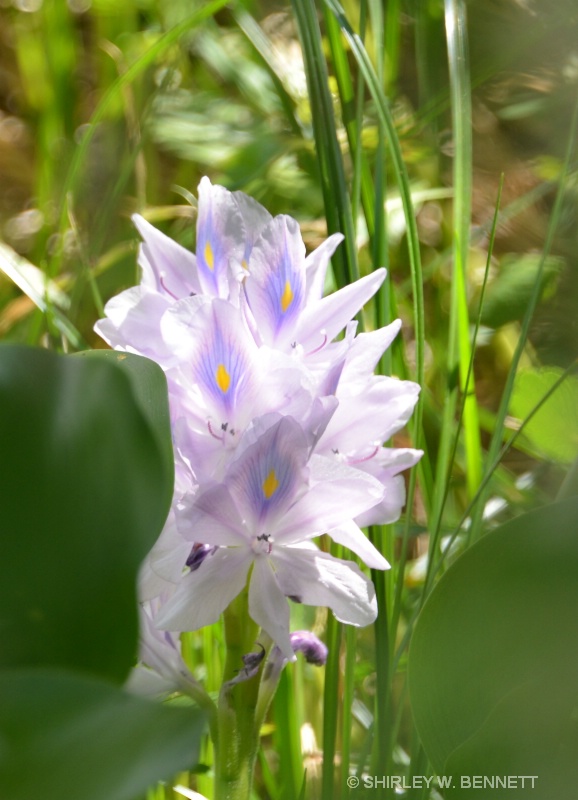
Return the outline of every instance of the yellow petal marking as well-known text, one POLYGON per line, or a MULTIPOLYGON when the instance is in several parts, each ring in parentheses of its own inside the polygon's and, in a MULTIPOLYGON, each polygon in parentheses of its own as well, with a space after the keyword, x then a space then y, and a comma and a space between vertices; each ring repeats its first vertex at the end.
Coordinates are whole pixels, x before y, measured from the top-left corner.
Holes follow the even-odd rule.
POLYGON ((205 244, 204 253, 204 258, 207 265, 211 271, 214 269, 214 257, 212 248, 209 241, 205 244))
POLYGON ((294 297, 290 282, 288 279, 285 284, 284 290, 281 299, 281 309, 284 314, 289 307, 294 297))
POLYGON ((249 267, 247 262, 244 258, 241 262, 241 265, 245 271, 249 272, 249 267))
POLYGON ((226 394, 230 386, 231 378, 224 365, 221 362, 217 367, 215 377, 217 385, 224 395, 226 394))
POLYGON ((275 470, 271 469, 263 482, 262 487, 263 492, 266 499, 270 499, 277 489, 279 485, 276 475, 275 470))

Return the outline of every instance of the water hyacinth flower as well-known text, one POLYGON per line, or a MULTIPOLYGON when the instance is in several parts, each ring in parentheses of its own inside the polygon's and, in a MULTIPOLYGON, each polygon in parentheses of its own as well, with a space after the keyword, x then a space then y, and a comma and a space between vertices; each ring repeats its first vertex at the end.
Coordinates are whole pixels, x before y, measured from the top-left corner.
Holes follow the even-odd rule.
POLYGON ((407 422, 418 398, 417 384, 373 374, 377 363, 400 329, 399 320, 378 331, 358 334, 353 317, 381 286, 386 274, 383 268, 323 298, 328 261, 343 237, 337 233, 307 256, 297 222, 284 214, 274 218, 254 200, 239 192, 229 192, 203 178, 199 186, 196 256, 182 248, 137 215, 134 220, 143 240, 140 251, 141 283, 110 300, 95 330, 114 348, 146 355, 161 364, 167 376, 178 476, 172 508, 163 533, 143 568, 141 595, 149 601, 162 594, 155 606, 154 626, 169 631, 192 630, 215 622, 231 601, 248 585, 249 614, 272 638, 286 659, 295 659, 291 642, 289 600, 330 607, 338 619, 354 625, 367 625, 377 614, 373 585, 354 562, 337 559, 319 549, 312 540, 325 532, 376 570, 389 566, 359 527, 397 520, 406 496, 400 472, 416 463, 422 452, 384 446, 407 422))
MULTIPOLYGON (((307 604, 329 606, 340 621, 364 626, 374 621, 377 611, 373 586, 355 564, 337 559, 311 545, 311 538, 335 528, 346 514, 355 515, 373 506, 383 493, 383 487, 372 476, 320 456, 309 455, 310 445, 302 428, 292 417, 281 417, 244 450, 232 463, 222 482, 199 492, 177 510, 177 526, 181 534, 192 541, 201 535, 204 541, 218 548, 184 578, 155 620, 159 627, 170 630, 192 630, 214 623, 232 600, 241 592, 249 579, 249 614, 277 644, 287 658, 294 658, 289 636, 289 610, 285 596, 307 604)), ((387 568, 387 562, 359 532, 374 567, 387 568)), ((357 541, 353 535, 348 543, 355 552, 357 541)))

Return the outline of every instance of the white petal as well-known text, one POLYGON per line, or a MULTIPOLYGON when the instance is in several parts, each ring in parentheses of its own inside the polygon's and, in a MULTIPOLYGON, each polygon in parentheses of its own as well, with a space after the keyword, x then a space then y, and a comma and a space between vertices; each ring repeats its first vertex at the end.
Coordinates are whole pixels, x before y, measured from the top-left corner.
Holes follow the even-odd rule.
POLYGON ((190 542, 199 542, 206 544, 240 546, 246 543, 245 531, 236 506, 227 487, 222 484, 212 486, 195 497, 183 499, 176 509, 176 522, 179 533, 190 542))
POLYGON ((364 562, 368 566, 375 569, 385 570, 390 568, 389 564, 383 556, 363 533, 355 522, 350 520, 345 522, 328 532, 329 535, 336 543, 341 544, 357 554, 364 562))
MULTIPOLYGON (((167 521, 158 539, 149 554, 148 559, 152 572, 166 582, 170 583, 172 587, 180 581, 186 562, 191 550, 191 542, 183 538, 178 531, 173 510, 171 510, 167 521)), ((148 597, 143 599, 149 599, 154 596, 149 593, 148 597)))
POLYGON ((268 559, 262 556, 255 559, 249 590, 249 611, 251 618, 263 628, 279 647, 286 658, 291 661, 295 661, 295 655, 290 643, 289 632, 290 613, 287 601, 279 586, 268 559))
POLYGON ((344 237, 340 232, 332 235, 326 240, 307 257, 305 262, 306 272, 306 303, 320 300, 323 295, 327 268, 329 261, 339 244, 343 241, 344 237))
POLYGON ((175 682, 167 679, 159 675, 154 671, 140 665, 132 669, 124 685, 125 690, 132 694, 152 699, 162 697, 172 693, 178 688, 175 682))
POLYGON ((239 191, 234 191, 232 195, 241 213, 245 227, 245 246, 244 259, 248 262, 252 248, 255 242, 264 228, 271 222, 272 218, 271 214, 259 203, 253 198, 239 191))
POLYGON ((384 376, 375 376, 372 381, 367 383, 363 391, 349 395, 345 395, 341 383, 337 394, 339 405, 318 445, 318 451, 327 453, 337 450, 343 454, 359 454, 360 458, 368 455, 372 445, 380 445, 403 427, 409 419, 417 402, 420 388, 417 384, 409 381, 402 381, 384 376))
POLYGON ((362 307, 376 292, 384 281, 386 274, 385 269, 379 269, 315 303, 308 305, 303 311, 299 320, 296 339, 309 352, 320 346, 324 339, 331 341, 346 325, 362 307))
POLYGON ((173 355, 161 336, 160 327, 160 320, 170 304, 168 299, 143 287, 133 287, 112 298, 105 305, 106 318, 98 321, 95 326, 95 331, 115 349, 130 349, 134 352, 144 355, 163 364, 169 364, 173 355))
POLYGON ((415 465, 423 455, 423 451, 406 448, 380 448, 375 457, 356 466, 377 478, 384 485, 384 497, 376 506, 363 513, 355 518, 356 523, 361 527, 377 524, 388 524, 397 520, 405 503, 405 481, 398 473, 415 465))
POLYGON ((377 504, 383 498, 383 488, 378 480, 364 472, 349 466, 333 458, 313 455, 309 461, 311 486, 307 492, 293 505, 280 523, 275 535, 275 540, 285 544, 301 541, 306 538, 331 530, 348 518, 353 518, 377 504))
POLYGON ((155 620, 155 625, 162 630, 179 631, 190 631, 212 624, 218 620, 220 615, 235 597, 241 592, 245 585, 250 564, 253 556, 249 548, 220 548, 212 555, 207 557, 197 569, 184 576, 174 594, 164 606, 155 620))
POLYGON ((377 615, 377 606, 373 584, 353 562, 339 560, 326 553, 308 548, 288 547, 276 549, 274 559, 277 581, 285 595, 297 598, 304 604, 330 607, 338 621, 357 626, 364 626, 373 622, 377 615))
POLYGON ((144 241, 141 247, 139 262, 143 268, 143 282, 174 300, 188 296, 191 292, 200 293, 200 286, 197 271, 196 259, 194 255, 146 221, 142 216, 134 214, 132 220, 144 241))
POLYGON ((383 328, 369 332, 363 332, 356 336, 347 355, 346 362, 342 376, 342 382, 354 383, 359 380, 364 381, 372 374, 381 357, 396 337, 401 327, 402 321, 398 319, 383 328))

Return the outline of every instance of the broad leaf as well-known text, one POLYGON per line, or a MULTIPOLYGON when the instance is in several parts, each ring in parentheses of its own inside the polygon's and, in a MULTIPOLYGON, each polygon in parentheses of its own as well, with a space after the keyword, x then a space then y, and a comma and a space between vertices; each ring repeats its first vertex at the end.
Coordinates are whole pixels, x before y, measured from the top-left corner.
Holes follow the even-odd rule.
MULTIPOLYGON (((557 388, 525 426, 523 435, 535 453, 558 462, 569 463, 578 458, 578 378, 569 375, 557 388)), ((522 422, 560 378, 563 372, 560 368, 549 367, 520 372, 516 377, 510 405, 510 413, 522 422)))
POLYGON ((445 793, 452 798, 479 796, 479 789, 461 788, 461 776, 539 775, 535 788, 492 789, 492 798, 573 799, 578 779, 576 760, 578 692, 578 535, 578 501, 575 497, 516 518, 483 538, 455 562, 432 592, 417 622, 409 658, 410 694, 415 721, 425 749, 437 773, 455 775, 454 788, 445 793))
POLYGON ((22 346, 0 346, 0 496, 1 519, 0 556, 0 618, 2 625, 0 668, 51 664, 89 672, 122 682, 135 660, 138 632, 135 587, 138 567, 160 532, 166 513, 166 496, 172 485, 172 475, 166 468, 156 436, 134 397, 130 381, 116 365, 97 359, 76 359, 22 346))
MULTIPOLYGON (((80 351, 75 357, 104 360, 115 363, 129 377, 135 397, 157 440, 167 474, 174 476, 174 459, 172 447, 167 382, 163 371, 154 361, 139 355, 103 349, 80 351)), ((173 492, 173 477, 165 485, 165 501, 167 514, 171 503, 173 492)))
POLYGON ((3 800, 62 800, 67 797, 76 800, 132 800, 155 781, 169 778, 179 770, 186 769, 196 764, 200 737, 203 730, 203 717, 196 709, 167 707, 135 697, 103 681, 59 671, 45 670, 0 671, 0 784, 3 800))
MULTIPOLYGON (((482 311, 482 323, 493 328, 497 328, 509 322, 522 319, 534 290, 536 281, 540 272, 541 256, 533 254, 520 255, 516 254, 503 257, 500 267, 500 271, 495 281, 488 286, 482 311)), ((541 297, 547 297, 555 291, 557 280, 564 267, 564 259, 550 256, 543 264, 541 276, 541 297)))

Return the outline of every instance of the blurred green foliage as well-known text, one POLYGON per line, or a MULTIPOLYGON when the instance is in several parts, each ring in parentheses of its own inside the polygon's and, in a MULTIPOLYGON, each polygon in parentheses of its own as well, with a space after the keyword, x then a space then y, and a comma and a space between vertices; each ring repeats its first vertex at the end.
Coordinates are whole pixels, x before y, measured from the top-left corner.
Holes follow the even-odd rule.
MULTIPOLYGON (((466 114, 471 89, 471 162, 453 123, 450 72, 446 26, 447 1, 345 0, 342 5, 375 74, 380 106, 363 79, 356 59, 321 0, 305 29, 318 19, 322 38, 311 46, 319 76, 327 68, 328 82, 318 85, 313 107, 299 37, 290 0, 209 2, 191 0, 0 0, 0 338, 68 351, 103 346, 91 329, 108 298, 137 282, 137 237, 129 218, 136 210, 187 247, 195 248, 195 190, 201 175, 252 195, 274 213, 289 213, 299 219, 308 249, 319 245, 336 211, 352 224, 348 244, 361 274, 385 264, 390 280, 361 320, 369 328, 400 315, 405 328, 382 366, 396 375, 414 377, 420 357, 424 360, 423 424, 396 439, 397 447, 420 441, 427 451, 407 519, 376 535, 395 568, 380 587, 387 610, 376 627, 379 678, 372 633, 358 632, 344 682, 355 687, 353 704, 344 709, 336 699, 343 688, 338 650, 335 659, 335 695, 325 718, 340 750, 349 735, 349 767, 404 770, 411 755, 425 771, 407 707, 407 644, 424 589, 428 543, 435 554, 450 535, 456 540, 448 558, 469 545, 462 521, 480 496, 471 490, 482 468, 491 497, 476 510, 485 529, 556 497, 574 439, 547 445, 546 436, 563 437, 569 431, 558 405, 569 396, 564 385, 498 464, 486 463, 490 436, 506 443, 551 384, 528 376, 545 365, 560 372, 578 357, 578 175, 575 151, 570 158, 558 208, 556 203, 578 87, 578 8, 573 0, 474 0, 458 3, 467 13, 466 39, 469 46, 469 89, 461 99, 466 114), (465 271, 463 294, 470 316, 460 333, 467 356, 485 288, 472 371, 480 428, 472 431, 482 454, 473 465, 460 432, 463 379, 448 361, 455 274, 455 153, 463 159, 461 205, 472 209, 460 226, 470 235, 469 246, 461 242, 465 271), (397 139, 407 175, 406 190, 415 210, 416 231, 409 230, 403 214, 391 136, 397 139), (500 402, 521 342, 520 374, 507 419, 500 420, 500 402), (333 167, 344 172, 333 209, 324 164, 334 134, 333 167), (407 251, 411 245, 423 266, 423 319, 416 318, 416 272, 407 251), (521 323, 538 282, 539 300, 526 341, 521 323), (492 224, 502 172, 505 178, 494 238, 492 224), (384 108, 394 124, 388 141, 383 129, 384 108), (450 458, 447 474, 439 452, 450 458), (545 425, 556 413, 559 426, 545 425), (334 133, 322 124, 331 117, 334 133), (471 167, 471 199, 466 191, 471 167)), ((319 679, 305 671, 292 677, 299 713, 290 727, 266 728, 258 787, 276 800, 298 785, 303 762, 295 746, 301 720, 312 724, 305 759, 312 798, 320 783, 322 724, 319 679), (275 772, 279 752, 294 776, 285 785, 275 772)), ((220 629, 184 636, 184 651, 193 669, 213 690, 223 655, 220 629)), ((337 757, 334 786, 326 766, 326 796, 348 797, 337 757)), ((337 262, 327 284, 333 289, 344 277, 337 262)), ((300 622, 327 631, 323 614, 300 622)), ((196 788, 208 793, 211 779, 199 774, 196 788)))

